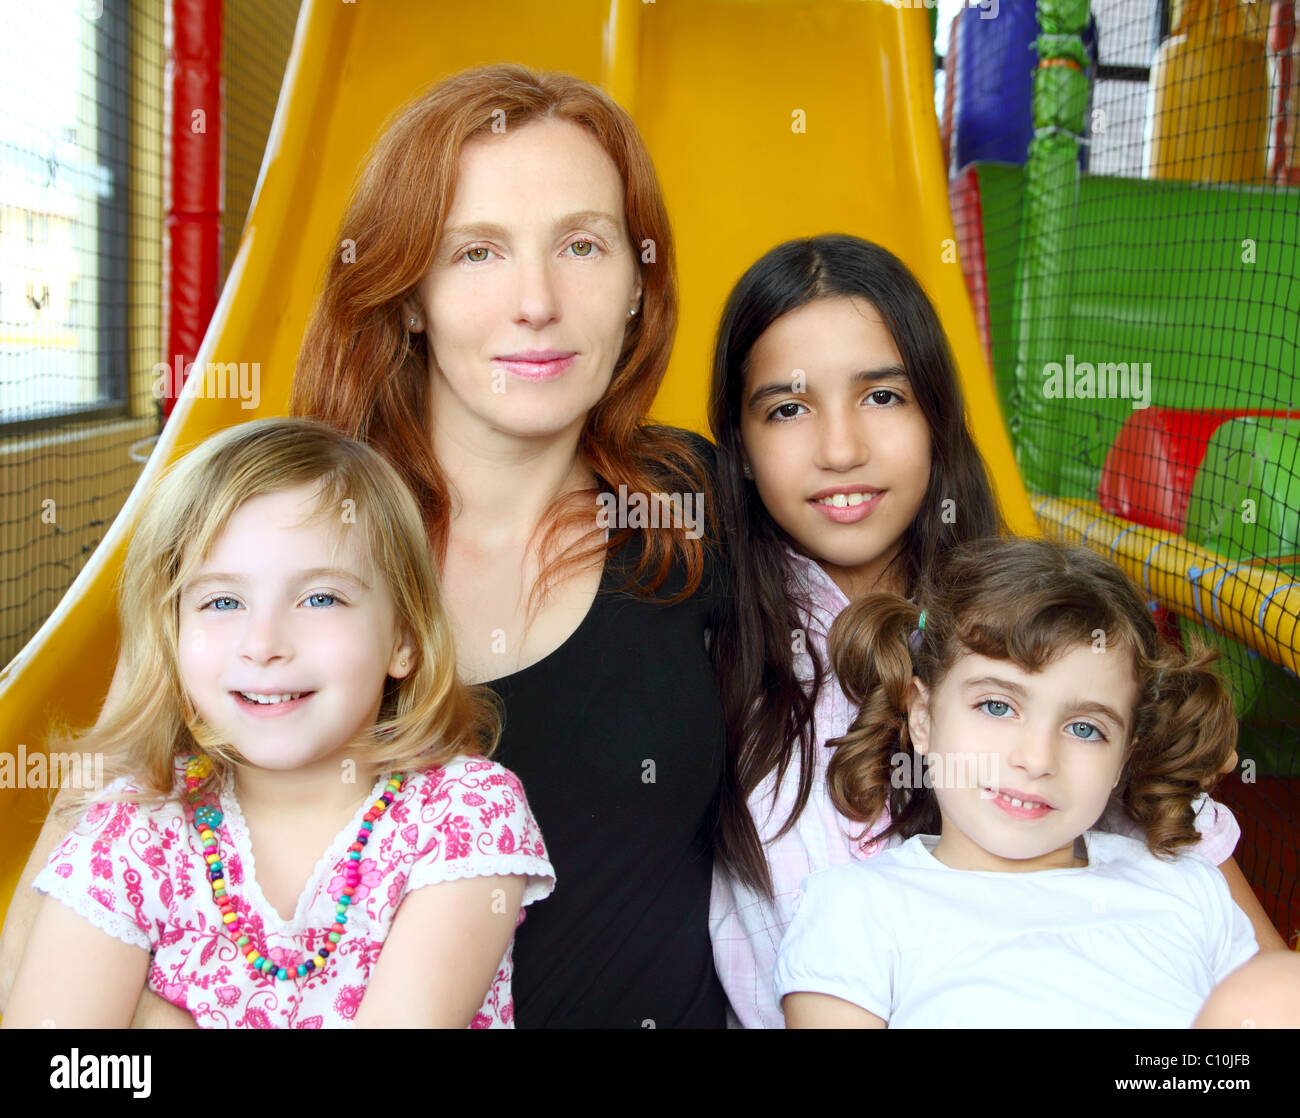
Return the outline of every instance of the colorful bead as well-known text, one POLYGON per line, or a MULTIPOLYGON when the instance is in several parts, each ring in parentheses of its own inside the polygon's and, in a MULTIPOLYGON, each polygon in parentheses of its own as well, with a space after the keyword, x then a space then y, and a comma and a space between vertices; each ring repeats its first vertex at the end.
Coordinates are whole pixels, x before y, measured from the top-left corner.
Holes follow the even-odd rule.
POLYGON ((202 805, 195 811, 195 822, 210 832, 215 830, 222 821, 223 815, 219 808, 212 805, 202 805))
MULTIPOLYGON (((359 860, 377 819, 385 812, 403 786, 406 774, 397 774, 387 782, 385 791, 366 813, 355 840, 348 848, 348 859, 345 865, 345 887, 336 905, 336 917, 317 953, 298 964, 281 968, 255 949, 248 934, 241 934, 234 940, 253 972, 268 976, 277 981, 305 977, 323 967, 344 933, 349 908, 360 879, 359 860)), ((195 804, 193 822, 203 848, 208 877, 224 923, 233 934, 239 931, 241 922, 227 889, 216 830, 224 816, 215 805, 198 804, 200 784, 212 773, 207 757, 192 756, 185 763, 186 784, 191 802, 195 804)))

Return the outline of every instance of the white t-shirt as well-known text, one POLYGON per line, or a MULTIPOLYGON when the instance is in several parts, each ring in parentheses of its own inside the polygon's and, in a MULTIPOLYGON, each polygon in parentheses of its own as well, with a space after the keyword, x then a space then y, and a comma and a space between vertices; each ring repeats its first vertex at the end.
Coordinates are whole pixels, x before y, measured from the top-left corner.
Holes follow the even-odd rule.
POLYGON ((1088 866, 1021 873, 957 870, 932 856, 939 837, 919 835, 864 862, 854 862, 809 875, 780 951, 775 976, 776 998, 798 991, 833 995, 857 1005, 899 1027, 1188 1027, 1215 984, 1258 951, 1251 922, 1233 901, 1221 872, 1193 850, 1168 863, 1151 855, 1142 841, 1092 830, 1084 835, 1088 866))

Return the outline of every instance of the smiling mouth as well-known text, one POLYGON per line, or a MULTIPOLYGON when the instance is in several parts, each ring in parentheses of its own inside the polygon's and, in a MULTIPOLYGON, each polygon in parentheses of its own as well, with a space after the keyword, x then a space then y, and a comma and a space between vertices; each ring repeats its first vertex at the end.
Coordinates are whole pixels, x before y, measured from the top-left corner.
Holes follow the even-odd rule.
POLYGON ((1052 806, 1045 801, 1033 799, 1023 799, 989 788, 982 789, 990 799, 995 799, 1015 809, 1026 811, 1047 811, 1054 810, 1052 806))
POLYGON ((259 693, 238 691, 234 692, 244 703, 261 706, 277 705, 297 700, 315 693, 313 692, 259 693))
POLYGON ((493 358, 494 364, 505 369, 518 378, 535 381, 549 380, 557 377, 571 367, 577 357, 576 353, 559 354, 548 352, 541 355, 517 355, 493 358))
POLYGON ((808 498, 808 504, 815 509, 822 518, 832 523, 843 525, 857 524, 872 516, 881 503, 885 494, 884 490, 864 488, 860 490, 846 489, 830 494, 821 494, 808 498))
POLYGON ((860 491, 862 492, 841 493, 821 498, 812 498, 813 502, 835 508, 855 507, 868 501, 880 491, 860 491))

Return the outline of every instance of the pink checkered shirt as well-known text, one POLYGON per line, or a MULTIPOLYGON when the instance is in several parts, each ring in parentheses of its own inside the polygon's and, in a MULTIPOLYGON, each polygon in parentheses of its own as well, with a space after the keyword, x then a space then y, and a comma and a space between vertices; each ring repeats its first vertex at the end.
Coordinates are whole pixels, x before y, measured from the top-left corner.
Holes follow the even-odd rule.
MULTIPOLYGON (((767 853, 775 895, 770 900, 714 868, 709 923, 717 973, 729 999, 735 1023, 745 1028, 784 1027, 784 1018, 774 990, 774 975, 779 945, 791 921, 804 878, 810 874, 852 860, 863 860, 900 840, 874 841, 890 820, 887 811, 866 830, 840 815, 832 804, 826 783, 830 752, 819 747, 809 800, 794 826, 774 842, 793 805, 801 772, 797 755, 778 783, 771 772, 752 793, 748 805, 767 853)), ((826 641, 832 622, 849 600, 816 562, 787 548, 789 583, 805 634, 805 646, 814 647, 826 668, 826 641)), ((1241 832, 1229 809, 1202 796, 1195 824, 1203 837, 1197 850, 1217 866, 1232 855, 1241 832)), ((845 733, 857 712, 833 678, 825 680, 813 710, 813 740, 820 745, 845 733)), ((1137 827, 1109 811, 1098 824, 1101 829, 1136 835, 1137 827)), ((795 655, 795 671, 802 680, 811 679, 811 658, 806 651, 795 655)))

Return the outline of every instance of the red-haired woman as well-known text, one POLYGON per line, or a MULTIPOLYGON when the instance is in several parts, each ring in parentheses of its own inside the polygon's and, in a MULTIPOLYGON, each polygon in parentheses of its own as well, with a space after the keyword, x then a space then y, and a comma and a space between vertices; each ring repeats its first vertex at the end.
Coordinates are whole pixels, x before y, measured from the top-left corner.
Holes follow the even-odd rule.
POLYGON ((338 236, 356 244, 333 258, 301 352, 290 410, 319 418, 379 449, 401 472, 419 499, 441 575, 463 678, 488 684, 503 701, 504 730, 497 758, 521 777, 556 866, 557 890, 518 930, 514 991, 519 1026, 722 1026, 726 1003, 714 971, 707 926, 714 816, 725 756, 722 712, 704 641, 720 600, 700 530, 705 488, 704 448, 687 433, 645 425, 674 341, 677 308, 673 242, 655 172, 633 122, 610 98, 576 78, 498 65, 454 75, 408 107, 379 140, 362 172, 338 236))
MULTIPOLYGON (((574 78, 501 64, 454 75, 408 106, 379 139, 360 174, 299 358, 291 411, 318 418, 380 450, 408 481, 421 506, 454 630, 461 678, 489 685, 501 699, 504 727, 496 758, 520 776, 556 867, 557 891, 520 925, 515 946, 514 1015, 518 1026, 722 1027, 726 1003, 714 969, 707 925, 714 825, 724 762, 723 716, 705 642, 724 598, 702 536, 708 444, 684 432, 648 426, 645 418, 666 370, 678 314, 673 249, 665 208, 648 154, 630 117, 603 93, 574 78)), ((58 834, 43 835, 23 880, 38 870, 58 834)))

